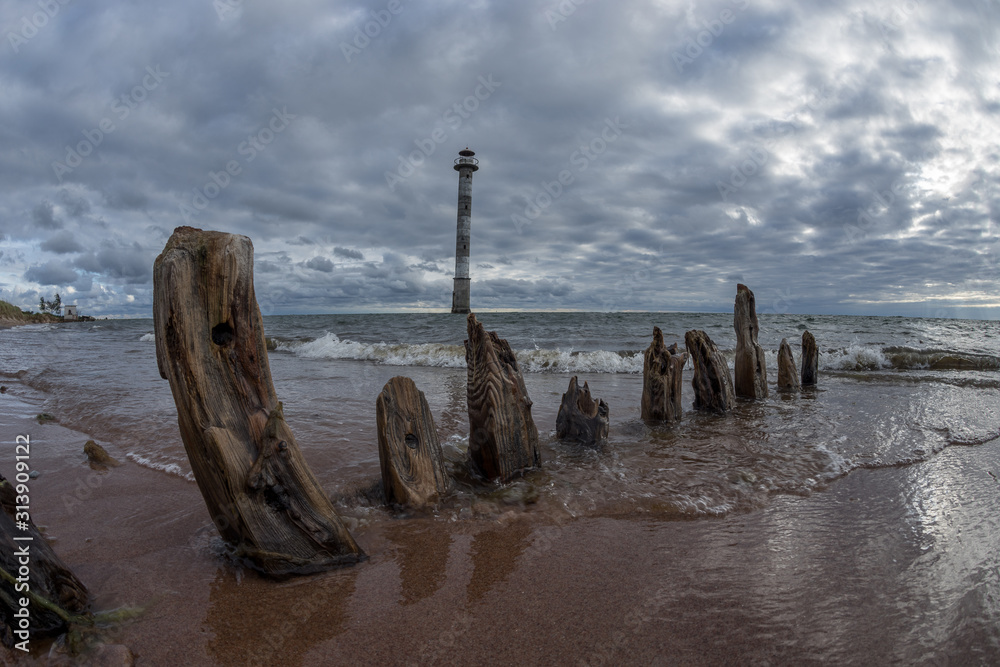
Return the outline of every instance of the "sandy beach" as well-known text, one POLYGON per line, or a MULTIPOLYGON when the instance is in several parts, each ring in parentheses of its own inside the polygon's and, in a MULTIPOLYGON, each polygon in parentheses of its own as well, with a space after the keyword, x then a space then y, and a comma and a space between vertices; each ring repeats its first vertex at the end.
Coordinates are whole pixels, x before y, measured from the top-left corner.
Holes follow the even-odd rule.
MULTIPOLYGON (((515 503, 498 515, 459 521, 428 516, 402 516, 353 531, 370 560, 342 570, 280 582, 266 580, 226 559, 195 483, 133 464, 112 445, 107 449, 125 464, 101 474, 90 469, 81 450, 89 435, 32 419, 38 407, 20 398, 17 382, 4 381, 11 389, 0 398, 2 433, 31 435, 33 468, 42 474, 31 486, 33 513, 60 555, 93 592, 95 610, 134 606, 146 610, 136 619, 106 630, 104 641, 128 645, 141 665, 519 664, 869 664, 937 662, 988 664, 1000 656, 995 606, 987 603, 1000 592, 996 550, 998 482, 986 472, 1000 470, 997 447, 952 447, 924 464, 854 472, 806 497, 779 496, 765 509, 715 520, 669 521, 632 516, 552 516, 515 503)), ((15 664, 47 664, 48 642, 36 641, 31 659, 6 653, 15 664)))

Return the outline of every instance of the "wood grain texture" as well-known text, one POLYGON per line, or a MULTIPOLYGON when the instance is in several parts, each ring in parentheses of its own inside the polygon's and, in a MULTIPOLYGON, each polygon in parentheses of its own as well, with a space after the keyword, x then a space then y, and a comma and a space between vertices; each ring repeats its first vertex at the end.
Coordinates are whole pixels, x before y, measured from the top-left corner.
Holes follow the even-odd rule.
POLYGON ((609 409, 605 401, 599 399, 596 401, 592 398, 588 384, 579 385, 577 376, 572 376, 567 391, 563 394, 561 404, 557 415, 556 426, 557 438, 573 441, 586 445, 594 445, 607 439, 609 432, 609 409))
POLYGON ((468 338, 465 342, 467 369, 467 397, 470 426, 469 461, 472 472, 487 479, 505 482, 541 464, 538 442, 538 433, 531 414, 532 404, 515 356, 506 340, 499 338, 494 331, 487 332, 477 320, 474 313, 470 313, 467 320, 468 338))
POLYGON ((685 346, 692 359, 694 370, 692 381, 695 396, 693 405, 695 409, 714 412, 722 414, 732 409, 735 398, 731 374, 726 359, 704 330, 692 330, 685 333, 685 346))
POLYGON ((679 353, 676 343, 669 348, 665 346, 662 331, 654 325, 652 342, 644 353, 643 382, 643 391, 641 401, 641 418, 647 420, 671 422, 680 420, 684 415, 681 400, 682 388, 681 375, 688 356, 687 352, 679 353))
POLYGON ((795 365, 793 354, 791 348, 786 339, 782 339, 779 349, 778 356, 778 389, 782 391, 799 391, 800 385, 798 370, 795 365))
POLYGON ((161 376, 168 380, 177 409, 180 432, 194 474, 212 518, 222 537, 256 568, 269 575, 301 574, 357 561, 364 556, 307 465, 287 423, 272 384, 262 322, 253 287, 253 246, 248 237, 178 226, 154 264, 154 324, 157 362, 161 376))
POLYGON ((382 480, 387 502, 417 509, 434 503, 449 490, 449 480, 444 467, 444 460, 430 408, 424 395, 409 377, 397 376, 388 381, 376 400, 376 423, 382 480))
POLYGON ((755 399, 768 397, 765 356, 762 348, 758 343, 759 324, 755 308, 755 299, 753 293, 746 285, 738 284, 734 310, 734 327, 737 339, 734 368, 735 372, 734 390, 737 396, 755 399))

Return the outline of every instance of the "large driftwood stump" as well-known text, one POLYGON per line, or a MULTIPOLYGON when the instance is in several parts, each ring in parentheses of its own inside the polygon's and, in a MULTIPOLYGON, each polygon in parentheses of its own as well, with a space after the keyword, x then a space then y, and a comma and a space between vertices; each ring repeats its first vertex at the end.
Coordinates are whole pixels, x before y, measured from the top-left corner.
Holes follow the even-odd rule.
POLYGON ((763 349, 758 343, 759 324, 755 309, 755 300, 752 292, 746 285, 738 284, 734 313, 734 327, 737 338, 734 367, 735 373, 734 389, 737 396, 756 399, 765 398, 768 394, 765 357, 763 349))
POLYGON ((681 401, 681 374, 687 358, 687 352, 679 353, 676 343, 669 348, 665 346, 661 330, 654 326, 652 342, 644 353, 643 390, 641 404, 641 418, 645 420, 678 421, 682 418, 683 412, 681 401))
POLYGON ((471 312, 467 318, 468 338, 466 342, 468 412, 470 423, 469 454, 472 471, 491 480, 507 481, 531 468, 540 466, 540 454, 538 448, 538 432, 531 415, 532 402, 529 397, 515 356, 506 340, 499 338, 494 331, 487 332, 471 312))
POLYGON ((66 631, 72 620, 89 620, 89 594, 85 586, 58 557, 23 508, 19 511, 18 506, 29 505, 24 493, 19 493, 16 482, 10 482, 0 476, 0 566, 0 617, 4 623, 0 630, 0 641, 10 649, 21 643, 24 647, 30 646, 30 640, 60 634, 66 631))
POLYGON ((609 407, 602 399, 595 401, 592 397, 587 383, 580 387, 577 376, 572 376, 568 389, 563 395, 556 422, 557 438, 571 440, 587 445, 592 445, 607 439, 609 431, 609 407))
POLYGON ((699 410, 711 411, 722 414, 730 410, 734 401, 734 392, 731 374, 726 359, 704 330, 692 330, 685 333, 685 346, 692 359, 694 370, 692 384, 695 394, 694 407, 699 410))
POLYGON ((264 573, 281 576, 315 571, 357 561, 364 557, 306 463, 277 400, 271 379, 261 316, 255 298, 253 280, 253 248, 249 237, 178 227, 154 264, 154 322, 157 362, 161 376, 168 379, 177 409, 181 436, 195 476, 211 516, 222 537, 236 546, 238 552, 264 573))
POLYGON ((782 339, 779 349, 778 358, 778 389, 784 391, 798 391, 800 387, 798 373, 794 361, 792 351, 786 339, 782 339))
POLYGON ((802 334, 801 367, 801 386, 807 386, 816 385, 818 377, 818 351, 814 335, 807 330, 802 334))
POLYGON ((376 421, 382 480, 387 502, 417 508, 436 502, 448 490, 449 482, 444 469, 444 460, 430 408, 423 392, 419 391, 411 378, 398 376, 388 381, 376 400, 376 421))

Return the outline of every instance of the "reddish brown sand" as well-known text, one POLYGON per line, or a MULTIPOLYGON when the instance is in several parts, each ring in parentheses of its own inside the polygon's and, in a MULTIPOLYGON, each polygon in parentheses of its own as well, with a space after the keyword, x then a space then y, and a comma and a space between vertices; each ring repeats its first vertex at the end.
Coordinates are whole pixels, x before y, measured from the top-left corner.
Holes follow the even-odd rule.
MULTIPOLYGON (((360 566, 276 583, 234 566, 218 554, 218 539, 195 484, 127 462, 121 450, 107 448, 125 464, 102 474, 90 470, 81 449, 88 436, 52 424, 38 425, 17 402, 0 397, 0 423, 5 444, 17 434, 31 435, 31 463, 42 475, 31 483, 32 515, 54 540, 54 548, 92 591, 97 610, 129 605, 146 607, 141 617, 107 632, 106 642, 128 645, 141 665, 554 664, 799 664, 819 661, 876 663, 921 658, 923 647, 907 638, 919 609, 900 610, 898 602, 912 584, 905 569, 917 561, 905 536, 883 529, 884 518, 867 525, 867 516, 894 518, 899 508, 894 492, 913 469, 859 471, 809 498, 777 497, 768 509, 718 520, 664 521, 630 517, 596 517, 554 523, 518 506, 490 519, 382 518, 355 528, 354 534, 371 558, 360 566)), ((45 664, 48 643, 36 639, 34 660, 6 653, 5 662, 45 664)), ((969 454, 997 457, 992 451, 963 449, 939 455, 937 464, 969 454)), ((951 654, 961 663, 963 646, 976 647, 975 636, 960 643, 951 654)))

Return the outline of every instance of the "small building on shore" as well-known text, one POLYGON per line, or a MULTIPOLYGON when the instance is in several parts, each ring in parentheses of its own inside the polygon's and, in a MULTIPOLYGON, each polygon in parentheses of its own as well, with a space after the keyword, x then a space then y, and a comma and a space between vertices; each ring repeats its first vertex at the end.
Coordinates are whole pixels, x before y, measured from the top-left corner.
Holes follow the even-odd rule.
POLYGON ((77 305, 65 305, 64 308, 64 321, 77 321, 79 318, 77 305))

